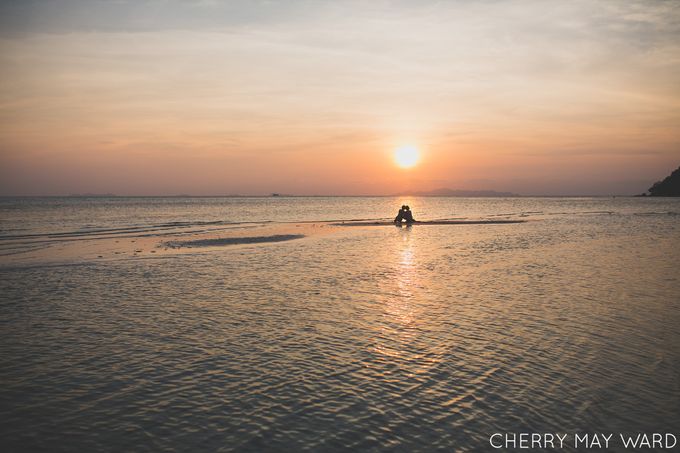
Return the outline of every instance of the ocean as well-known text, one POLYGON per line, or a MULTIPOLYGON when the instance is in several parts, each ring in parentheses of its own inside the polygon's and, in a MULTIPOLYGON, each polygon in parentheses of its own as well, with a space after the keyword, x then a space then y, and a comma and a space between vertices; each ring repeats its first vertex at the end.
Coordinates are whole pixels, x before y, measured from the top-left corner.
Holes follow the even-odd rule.
MULTIPOLYGON (((71 198, 0 198, 0 402, 0 448, 4 451, 253 451, 495 451, 489 440, 496 433, 676 433, 680 422, 680 198, 458 198, 372 197, 161 198, 71 198), (524 223, 392 226, 370 225, 372 221, 393 219, 402 203, 410 205, 417 220, 520 220, 524 223), (172 249, 165 241, 203 235, 245 238, 218 246, 172 249)), ((617 444, 607 451, 630 451, 617 444)), ((577 451, 568 445, 559 451, 577 451)))

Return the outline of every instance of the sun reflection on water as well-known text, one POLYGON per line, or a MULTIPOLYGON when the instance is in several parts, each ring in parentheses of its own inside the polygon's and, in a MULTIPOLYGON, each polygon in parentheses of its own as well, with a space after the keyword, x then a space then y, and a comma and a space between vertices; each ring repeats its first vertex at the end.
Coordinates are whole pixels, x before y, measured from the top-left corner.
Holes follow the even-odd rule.
POLYGON ((418 323, 418 318, 414 304, 414 299, 418 282, 418 272, 416 264, 416 255, 410 228, 406 227, 401 230, 401 240, 396 242, 398 248, 392 252, 398 257, 390 276, 394 278, 389 278, 384 282, 385 286, 381 303, 383 309, 381 322, 377 323, 378 329, 377 342, 374 349, 377 353, 394 358, 404 359, 409 345, 413 341, 418 323))

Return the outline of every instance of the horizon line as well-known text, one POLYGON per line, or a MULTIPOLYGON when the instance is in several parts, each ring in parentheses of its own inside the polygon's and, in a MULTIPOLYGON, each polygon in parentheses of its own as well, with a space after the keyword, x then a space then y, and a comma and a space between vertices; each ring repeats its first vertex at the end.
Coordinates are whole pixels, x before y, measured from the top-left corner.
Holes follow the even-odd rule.
POLYGON ((164 195, 152 194, 148 195, 140 194, 129 195, 109 194, 97 194, 21 195, 0 195, 2 199, 11 198, 385 198, 408 197, 431 198, 603 198, 618 197, 635 198, 654 197, 647 194, 575 194, 543 195, 530 194, 526 195, 521 194, 501 195, 442 195, 404 194, 347 194, 343 195, 335 194, 316 194, 312 195, 292 194, 271 194, 228 194, 224 195, 216 194, 203 195, 181 194, 168 194, 164 195))

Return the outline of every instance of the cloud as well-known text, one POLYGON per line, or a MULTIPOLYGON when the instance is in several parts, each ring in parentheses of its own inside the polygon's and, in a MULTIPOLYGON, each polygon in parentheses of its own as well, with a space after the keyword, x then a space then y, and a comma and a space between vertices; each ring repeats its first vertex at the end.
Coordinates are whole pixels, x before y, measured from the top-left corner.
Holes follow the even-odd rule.
MULTIPOLYGON (((270 165, 261 155, 285 154, 317 165, 305 168, 326 175, 329 184, 342 185, 342 173, 333 181, 330 165, 345 164, 369 152, 383 153, 399 142, 417 142, 432 147, 431 153, 439 156, 442 174, 453 170, 457 153, 485 162, 517 156, 542 156, 541 161, 569 156, 574 161, 592 155, 626 158, 633 154, 665 161, 676 155, 680 141, 680 10, 674 1, 580 1, 568 2, 525 0, 491 1, 253 1, 241 2, 149 0, 145 1, 33 0, 0 4, 0 156, 48 153, 72 160, 91 151, 122 160, 149 153, 166 165, 184 165, 174 157, 178 149, 210 162, 237 159, 242 173, 285 162, 274 158, 270 165), (342 162, 328 156, 347 156, 342 162)), ((294 170, 282 169, 281 179, 301 177, 294 170)), ((486 179, 482 168, 469 179, 486 179)), ((23 161, 22 171, 31 171, 31 161, 23 161)))
POLYGON ((116 32, 141 32, 171 30, 201 30, 257 24, 267 24, 289 20, 297 20, 314 10, 315 2, 308 0, 276 1, 255 0, 251 1, 223 1, 141 0, 24 0, 20 2, 7 1, 0 3, 0 23, 3 34, 30 33, 116 32))

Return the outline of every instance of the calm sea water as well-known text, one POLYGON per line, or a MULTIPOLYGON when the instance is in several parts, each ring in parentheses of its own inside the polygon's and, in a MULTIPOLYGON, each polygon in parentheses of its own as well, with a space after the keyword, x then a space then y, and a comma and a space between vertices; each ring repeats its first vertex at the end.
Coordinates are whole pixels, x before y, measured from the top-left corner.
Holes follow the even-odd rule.
POLYGON ((0 242, 47 234, 68 239, 70 233, 159 234, 169 226, 193 229, 220 223, 392 218, 401 204, 408 203, 420 219, 522 218, 531 221, 522 224, 346 228, 336 233, 273 244, 242 246, 162 257, 22 265, 6 260, 0 271, 0 448, 4 451, 130 451, 490 451, 489 436, 497 432, 602 433, 675 432, 680 423, 680 199, 608 198, 482 199, 431 198, 278 198, 0 199, 0 242))

